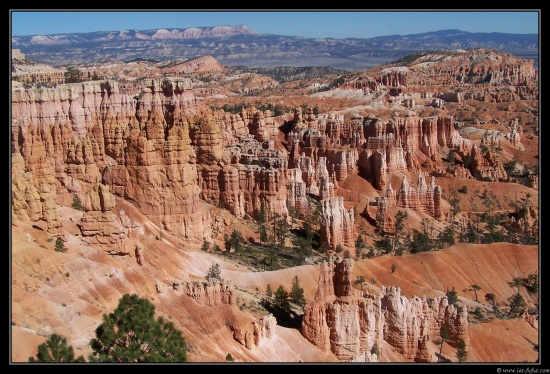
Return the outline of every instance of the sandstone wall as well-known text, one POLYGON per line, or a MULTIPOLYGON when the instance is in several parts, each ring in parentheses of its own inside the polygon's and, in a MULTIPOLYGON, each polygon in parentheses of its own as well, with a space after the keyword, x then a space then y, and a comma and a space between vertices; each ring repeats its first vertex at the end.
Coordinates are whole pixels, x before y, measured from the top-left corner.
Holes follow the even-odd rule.
POLYGON ((244 346, 249 349, 259 346, 265 341, 273 338, 275 333, 274 329, 277 323, 276 318, 271 314, 266 315, 268 316, 254 319, 251 324, 251 325, 239 327, 231 324, 230 328, 233 333, 233 338, 244 346))
POLYGON ((332 196, 321 201, 320 245, 324 245, 331 250, 335 250, 339 244, 348 248, 354 248, 356 238, 354 224, 354 213, 353 208, 347 209, 344 206, 344 200, 342 196, 332 196))
MULTIPOLYGON (((13 215, 22 219, 30 218, 47 220, 52 231, 59 227, 54 214, 48 213, 57 204, 70 205, 75 194, 82 199, 99 185, 109 186, 109 192, 132 202, 154 222, 165 229, 189 238, 200 240, 209 237, 209 217, 199 209, 199 188, 197 184, 196 158, 189 136, 190 116, 199 111, 194 97, 186 89, 185 81, 165 79, 161 81, 153 81, 138 102, 130 96, 119 93, 117 81, 99 81, 60 85, 56 88, 25 89, 17 88, 12 91, 12 161, 21 166, 19 154, 24 162, 20 178, 16 178, 12 195, 18 203, 12 205, 13 215), (43 191, 44 197, 38 200, 34 191, 43 191)), ((107 218, 96 217, 92 220, 107 218)))
POLYGON ((183 285, 185 294, 193 299, 198 303, 202 305, 213 306, 224 304, 235 305, 234 292, 234 284, 230 281, 217 281, 204 282, 186 282, 184 286, 183 285))
POLYGON ((450 336, 448 343, 455 346, 461 338, 468 344, 469 340, 468 333, 467 310, 465 306, 460 312, 453 306, 448 304, 446 297, 431 300, 421 299, 416 296, 410 299, 402 296, 399 288, 383 286, 378 296, 368 294, 364 297, 359 290, 353 289, 351 276, 355 262, 350 258, 342 260, 334 259, 321 265, 319 279, 319 287, 314 300, 305 307, 301 331, 303 336, 322 350, 330 350, 342 361, 366 362, 377 359, 370 353, 375 344, 379 347, 383 339, 407 358, 420 362, 428 362, 431 358, 426 342, 439 336, 440 327, 445 326, 449 330, 450 336))

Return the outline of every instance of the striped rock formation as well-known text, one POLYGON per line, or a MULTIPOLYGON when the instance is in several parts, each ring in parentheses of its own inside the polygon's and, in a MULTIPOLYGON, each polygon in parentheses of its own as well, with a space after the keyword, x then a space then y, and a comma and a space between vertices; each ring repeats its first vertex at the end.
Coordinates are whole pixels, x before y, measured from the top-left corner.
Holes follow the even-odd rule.
POLYGON ((321 200, 320 244, 331 250, 335 250, 338 245, 349 248, 354 248, 356 238, 354 224, 354 213, 353 208, 346 209, 344 205, 344 198, 341 196, 334 196, 321 200))
POLYGON ((432 359, 427 347, 427 341, 438 337, 442 326, 446 326, 450 336, 448 343, 455 347, 461 338, 468 344, 468 324, 466 307, 459 311, 453 306, 449 305, 446 297, 438 298, 429 301, 415 296, 409 299, 402 295, 399 288, 383 286, 378 296, 368 294, 364 297, 360 291, 353 289, 351 276, 354 264, 352 258, 341 260, 333 259, 321 265, 318 290, 313 301, 305 307, 301 331, 303 336, 313 344, 323 350, 333 352, 341 361, 377 361, 373 356, 373 346, 379 346, 383 339, 407 359, 412 361, 427 362, 432 359))
POLYGON ((194 96, 188 92, 187 80, 168 79, 152 80, 139 100, 119 92, 118 83, 113 81, 97 81, 63 85, 52 88, 29 89, 15 88, 12 93, 12 160, 21 167, 21 178, 16 178, 12 195, 17 203, 12 205, 13 215, 21 219, 33 218, 47 221, 50 232, 54 233, 60 225, 51 211, 58 203, 69 207, 75 194, 82 200, 100 184, 108 187, 110 193, 130 201, 154 222, 163 228, 191 239, 202 240, 210 237, 209 217, 200 207, 195 153, 191 146, 188 117, 199 111, 194 96), (36 191, 43 196, 35 200, 36 191), (25 165, 18 163, 20 155, 25 165), (36 214, 39 210, 43 212, 41 218, 36 214))

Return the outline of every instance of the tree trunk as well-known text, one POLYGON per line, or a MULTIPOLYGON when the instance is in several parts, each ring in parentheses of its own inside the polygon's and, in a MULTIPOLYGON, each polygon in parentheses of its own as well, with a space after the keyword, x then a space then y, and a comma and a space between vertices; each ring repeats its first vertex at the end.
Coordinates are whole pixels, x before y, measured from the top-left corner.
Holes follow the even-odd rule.
POLYGON ((444 339, 441 339, 441 344, 439 353, 437 362, 440 362, 440 359, 442 355, 442 350, 444 342, 444 339))

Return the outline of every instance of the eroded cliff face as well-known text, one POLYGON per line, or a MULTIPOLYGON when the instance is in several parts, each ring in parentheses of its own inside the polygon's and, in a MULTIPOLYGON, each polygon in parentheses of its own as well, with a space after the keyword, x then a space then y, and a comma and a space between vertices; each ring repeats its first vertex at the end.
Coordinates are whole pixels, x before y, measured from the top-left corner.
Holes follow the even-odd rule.
MULTIPOLYGON (((330 249, 335 249, 338 244, 353 247, 353 224, 336 201, 325 202, 337 195, 338 186, 351 175, 359 173, 377 189, 386 190, 387 207, 396 206, 420 210, 438 219, 445 218, 441 206, 441 189, 433 182, 425 183, 422 169, 434 167, 442 151, 450 149, 462 155, 472 153, 476 143, 462 137, 454 127, 453 118, 449 116, 420 117, 413 115, 385 120, 369 115, 365 117, 355 114, 346 119, 341 115, 330 113, 316 116, 311 108, 303 112, 301 108, 296 108, 292 119, 286 124, 292 127, 286 138, 287 142, 286 151, 277 149, 279 131, 269 114, 249 107, 239 114, 213 113, 209 119, 200 119, 202 125, 192 132, 193 144, 198 147, 198 153, 210 152, 199 164, 199 183, 203 199, 226 209, 240 218, 246 214, 256 217, 263 202, 268 214, 285 214, 290 211, 303 212, 307 210, 307 193, 318 197, 325 216, 320 228, 322 241, 330 249), (406 179, 394 191, 387 181, 392 173, 417 172, 419 176, 418 187, 412 188, 406 179)), ((500 175, 501 166, 498 159, 483 163, 484 175, 495 172, 500 175)), ((384 222, 377 223, 387 231, 391 231, 391 216, 384 222)), ((457 165, 455 173, 466 176, 469 172, 457 165)), ((472 169, 472 173, 482 176, 472 169)))
MULTIPOLYGON (((275 214, 288 215, 288 208, 303 212, 307 210, 306 187, 296 170, 288 169, 287 153, 276 147, 278 128, 272 118, 266 118, 263 112, 250 108, 239 115, 213 112, 201 105, 189 91, 189 79, 148 80, 139 99, 120 93, 116 82, 108 81, 61 85, 55 89, 14 89, 12 108, 12 165, 17 172, 13 180, 13 217, 17 220, 46 220, 50 233, 58 235, 61 225, 56 219, 55 204, 70 205, 75 196, 83 201, 102 190, 131 202, 163 230, 200 242, 211 238, 210 214, 203 209, 203 200, 226 209, 238 217, 257 215, 263 202, 268 216, 275 214)), ((114 227, 122 225, 113 208, 96 207, 85 214, 82 228, 99 243, 113 243, 124 239, 123 229, 114 227), (105 231, 106 238, 100 239, 100 229, 91 227, 103 221, 112 227, 105 231)), ((343 176, 347 169, 342 169, 337 174, 343 176)))
POLYGON ((468 324, 466 306, 459 311, 453 305, 449 305, 446 297, 438 298, 429 301, 415 296, 409 300, 402 295, 398 287, 383 288, 380 295, 382 299, 382 307, 385 311, 385 326, 384 339, 408 359, 418 359, 422 360, 426 358, 425 345, 426 337, 430 339, 439 336, 441 327, 446 327, 449 333, 450 339, 446 342, 456 347, 459 340, 463 339, 467 345, 469 341, 467 328, 468 324))
POLYGON ((376 81, 388 86, 422 85, 429 82, 433 85, 452 85, 457 83, 484 84, 489 84, 493 86, 524 86, 528 85, 538 78, 538 70, 534 68, 534 61, 521 58, 508 53, 503 53, 487 49, 473 49, 469 50, 439 51, 424 54, 410 62, 406 66, 380 67, 371 70, 371 74, 376 81))
POLYGON ((136 107, 133 99, 121 95, 107 82, 99 83, 95 82, 75 85, 61 85, 55 89, 44 88, 38 89, 14 89, 12 93, 12 162, 20 170, 16 175, 13 194, 14 201, 22 201, 16 191, 23 190, 27 196, 22 198, 26 203, 13 204, 14 215, 20 219, 41 218, 47 221, 51 233, 61 226, 54 214, 50 212, 58 204, 70 205, 74 194, 84 194, 90 191, 93 184, 101 182, 101 170, 112 161, 104 152, 103 119, 109 118, 109 113, 118 112, 122 124, 128 108, 136 107), (38 199, 30 197, 36 195, 36 191, 40 191, 42 197, 38 199), (42 211, 42 217, 37 216, 37 211, 42 211))
POLYGON ((353 208, 346 209, 344 205, 344 200, 342 196, 334 196, 321 200, 321 212, 320 235, 320 241, 321 245, 325 245, 328 249, 333 250, 339 245, 350 248, 354 247, 355 240, 354 215, 353 208))
MULTIPOLYGON (((111 194, 131 201, 154 222, 164 229, 195 239, 209 238, 210 233, 209 216, 200 210, 199 189, 197 184, 196 157, 189 138, 189 117, 200 109, 193 96, 186 91, 188 81, 166 80, 152 81, 139 100, 120 93, 116 82, 103 81, 61 85, 56 88, 14 89, 12 103, 12 161, 20 171, 14 182, 13 197, 17 203, 13 205, 13 215, 19 219, 45 219, 52 234, 61 226, 51 211, 56 204, 71 205, 74 196, 91 201, 90 208, 84 217, 83 228, 87 233, 91 223, 104 221, 116 226, 114 215, 110 216, 113 204, 109 204, 111 194), (98 199, 102 201, 101 208, 94 203, 98 199), (100 212, 101 216, 90 212, 100 212)), ((116 232, 123 235, 113 227, 109 236, 116 232)))
POLYGON ((253 347, 260 346, 262 342, 272 339, 275 335, 276 318, 272 314, 268 314, 267 316, 255 319, 249 324, 242 326, 231 325, 230 328, 233 334, 233 338, 248 349, 252 349, 253 347))
MULTIPOLYGON (((157 281, 156 286, 157 293, 162 294, 167 297, 180 300, 176 307, 180 308, 191 299, 193 304, 208 307, 207 309, 197 309, 214 316, 223 317, 228 319, 218 326, 203 326, 202 334, 209 329, 221 335, 223 340, 229 337, 250 350, 259 347, 277 337, 276 330, 277 320, 271 313, 259 318, 252 318, 237 307, 237 298, 235 286, 231 280, 221 279, 207 279, 206 282, 200 281, 186 281, 176 280, 166 284, 157 281)), ((197 306, 186 305, 189 309, 193 309, 197 306)))
MULTIPOLYGON (((305 307, 301 331, 303 336, 322 350, 330 350, 342 361, 356 361, 365 356, 365 351, 369 352, 375 344, 379 343, 382 338, 384 318, 381 309, 380 300, 363 298, 362 293, 351 287, 351 274, 353 267, 353 260, 347 259, 341 261, 330 261, 322 264, 319 279, 319 287, 313 302, 305 307)), ((374 356, 373 361, 378 360, 374 356)))
POLYGON ((385 196, 380 198, 376 215, 377 225, 381 228, 383 232, 390 233, 394 233, 394 220, 388 212, 388 208, 394 206, 413 209, 422 211, 439 220, 445 219, 445 216, 441 206, 442 198, 441 187, 435 184, 435 177, 432 176, 430 183, 426 183, 424 173, 420 172, 418 178, 417 187, 412 187, 405 176, 403 179, 401 186, 398 190, 394 190, 389 184, 385 196))
POLYGON ((155 223, 163 229, 193 240, 209 239, 210 235, 209 215, 201 210, 200 191, 197 182, 198 178, 196 166, 196 161, 216 153, 215 144, 205 152, 199 143, 196 153, 191 145, 190 130, 191 126, 203 126, 204 132, 208 133, 209 124, 206 120, 197 124, 195 117, 201 109, 193 95, 186 91, 188 80, 166 79, 161 81, 153 80, 143 93, 136 106, 136 114, 137 126, 127 128, 124 133, 125 148, 124 157, 124 164, 118 164, 105 170, 103 174, 103 182, 113 187, 114 193, 132 202, 155 223))
MULTIPOLYGON (((324 212, 324 219, 320 229, 322 240, 332 250, 338 245, 354 247, 353 217, 337 200, 339 184, 358 173, 380 191, 386 190, 387 205, 422 210, 436 218, 442 218, 440 188, 423 180, 422 170, 434 168, 443 149, 452 150, 464 157, 470 154, 472 161, 467 169, 457 164, 454 175, 502 181, 508 178, 501 162, 492 152, 480 153, 476 142, 462 138, 454 127, 453 118, 449 116, 419 117, 413 114, 388 120, 369 115, 314 114, 312 109, 296 108, 292 117, 272 117, 271 113, 249 108, 235 114, 212 110, 201 104, 191 92, 190 79, 167 78, 144 81, 144 88, 139 100, 120 92, 115 81, 90 82, 60 86, 55 89, 14 89, 12 107, 12 165, 17 172, 12 181, 13 217, 19 220, 45 220, 51 234, 59 233, 61 226, 55 215, 55 204, 69 205, 75 196, 83 199, 100 185, 108 186, 109 193, 133 203, 161 229, 198 242, 211 239, 210 216, 203 207, 205 202, 222 207, 238 217, 257 216, 263 203, 268 218, 274 214, 288 215, 290 211, 304 213, 308 210, 308 193, 318 197, 324 212), (421 176, 415 190, 404 180, 402 186, 390 186, 388 181, 392 173, 416 172, 421 176), (283 143, 280 128, 283 124, 291 129, 283 143)), ((386 72, 379 84, 404 86, 407 72, 393 69, 386 72)), ((520 145, 518 129, 512 125, 510 133, 501 138, 513 145, 520 145)), ((99 210, 103 216, 93 218, 114 225, 117 214, 107 219, 108 212, 99 210)), ((497 140, 483 138, 481 143, 495 145, 497 140)), ((113 228, 109 238, 98 242, 113 242, 113 228)), ((388 222, 378 224, 389 227, 388 222)))
POLYGON ((28 222, 32 222, 42 220, 47 223, 47 229, 50 234, 58 234, 61 226, 55 207, 56 190, 55 181, 53 174, 53 169, 49 163, 46 169, 45 177, 41 180, 37 180, 32 171, 28 171, 25 166, 25 160, 21 154, 13 154, 12 159, 12 222, 16 225, 19 221, 28 222))
POLYGON ((292 123, 292 129, 287 136, 290 166, 301 169, 308 193, 320 194, 320 180, 323 175, 327 176, 334 189, 351 174, 358 173, 370 182, 376 189, 384 191, 387 187, 389 174, 400 172, 419 172, 424 167, 434 167, 443 149, 451 149, 460 154, 469 153, 474 145, 473 141, 463 138, 454 127, 453 116, 418 117, 414 113, 405 117, 395 117, 386 121, 371 114, 365 117, 356 114, 347 119, 343 116, 331 113, 315 116, 310 109, 305 114, 297 107, 292 123))
POLYGON ((506 172, 500 159, 490 151, 484 152, 474 144, 471 153, 471 162, 469 166, 469 169, 473 176, 477 179, 492 181, 506 181, 508 177, 506 172))
POLYGON ((82 204, 84 209, 84 213, 80 221, 79 225, 82 236, 86 239, 88 243, 92 244, 108 253, 122 255, 129 255, 133 254, 137 247, 138 237, 142 230, 141 227, 127 218, 123 210, 115 211, 116 203, 114 195, 110 193, 108 185, 98 184, 93 186, 91 191, 85 194, 82 204))
POLYGON ((279 131, 272 118, 265 118, 264 113, 253 108, 243 109, 241 114, 233 114, 222 112, 205 112, 201 114, 207 118, 199 119, 200 122, 206 122, 209 126, 198 126, 192 133, 193 145, 199 146, 198 157, 199 179, 198 183, 201 189, 201 198, 209 203, 222 207, 241 219, 246 214, 256 218, 263 203, 268 218, 275 214, 288 215, 288 208, 301 210, 305 210, 304 200, 306 195, 300 182, 288 167, 287 152, 277 148, 275 143, 279 131), (201 158, 200 153, 206 156, 201 158))
POLYGON ((465 306, 460 312, 454 306, 449 305, 446 297, 429 300, 414 297, 409 299, 402 295, 399 288, 383 286, 379 295, 363 294, 358 290, 352 288, 351 276, 355 262, 350 258, 342 260, 334 259, 321 265, 319 280, 319 287, 314 300, 305 307, 301 331, 303 336, 322 350, 331 350, 341 361, 378 361, 373 347, 379 347, 382 340, 387 342, 406 358, 412 361, 425 362, 431 361, 431 355, 427 347, 428 340, 438 336, 442 325, 447 328, 450 335, 449 344, 456 346, 460 338, 469 343, 468 331, 467 310, 465 306))
POLYGON ((364 118, 364 124, 366 143, 358 158, 358 166, 360 171, 377 189, 384 190, 387 186, 387 175, 394 172, 417 172, 421 169, 420 165, 435 164, 437 155, 441 153, 443 147, 454 149, 458 152, 469 152, 473 145, 472 141, 463 138, 454 127, 452 117, 439 116, 422 118, 417 116, 399 117, 389 120, 382 120, 374 116, 370 115, 364 118), (424 155, 424 159, 419 158, 417 151, 424 155))
POLYGON ((230 281, 217 281, 214 280, 206 282, 186 282, 183 286, 185 294, 193 299, 198 303, 202 305, 215 306, 222 304, 228 304, 233 306, 235 305, 234 294, 234 284, 230 281))
MULTIPOLYGON (((235 287, 230 280, 214 280, 216 279, 205 282, 197 282, 199 281, 181 283, 177 282, 172 283, 172 287, 177 291, 181 286, 184 293, 199 304, 215 308, 225 303, 233 308, 237 308, 235 300, 235 287)), ((250 321, 244 321, 238 324, 230 324, 229 327, 234 339, 248 349, 251 349, 261 345, 263 341, 272 339, 275 333, 276 320, 272 313, 260 318, 255 318, 250 321)))

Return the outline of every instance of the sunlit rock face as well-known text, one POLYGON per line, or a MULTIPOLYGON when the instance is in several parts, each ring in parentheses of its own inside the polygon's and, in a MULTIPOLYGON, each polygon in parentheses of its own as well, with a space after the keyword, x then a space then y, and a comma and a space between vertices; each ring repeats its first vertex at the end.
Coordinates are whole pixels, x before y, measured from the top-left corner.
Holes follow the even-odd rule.
POLYGON ((344 206, 344 200, 342 196, 335 196, 321 200, 321 212, 320 239, 321 245, 325 245, 329 249, 334 250, 340 244, 345 247, 352 248, 356 238, 354 226, 354 215, 353 208, 347 209, 344 206))
POLYGON ((121 254, 129 255, 135 248, 135 242, 126 239, 132 236, 136 237, 130 228, 124 226, 114 211, 116 204, 114 195, 110 193, 108 186, 101 184, 97 184, 91 191, 85 194, 82 205, 85 211, 80 222, 80 228, 82 235, 89 243, 96 244, 108 253, 121 254))
POLYGON ((234 292, 235 288, 232 282, 228 280, 216 281, 215 279, 207 282, 186 282, 184 286, 184 291, 186 295, 193 299, 198 303, 202 305, 213 306, 217 306, 223 304, 235 305, 234 292))
POLYGON ((427 346, 428 339, 438 336, 442 325, 448 329, 450 336, 449 343, 455 347, 460 338, 469 343, 466 307, 459 312, 453 305, 449 305, 446 297, 429 300, 414 297, 409 299, 402 295, 399 288, 383 286, 378 296, 367 294, 363 296, 362 292, 352 288, 351 276, 355 262, 350 258, 342 260, 333 259, 320 265, 319 287, 314 300, 305 307, 301 332, 304 337, 321 349, 332 352, 342 361, 366 362, 378 360, 371 351, 374 346, 379 346, 383 339, 407 358, 419 362, 430 362, 430 356, 427 346))
POLYGON ((507 181, 508 176, 500 159, 490 151, 485 152, 474 144, 471 151, 471 161, 468 168, 470 172, 476 179, 488 181, 507 181))
POLYGON ((435 184, 435 178, 432 177, 430 183, 426 183, 425 178, 423 173, 419 173, 418 183, 416 188, 411 186, 406 177, 403 179, 401 187, 396 191, 388 184, 385 195, 379 199, 376 217, 377 226, 385 233, 394 233, 395 229, 395 217, 393 217, 388 208, 393 207, 408 208, 422 211, 439 220, 446 218, 441 207, 442 198, 441 187, 435 184))
POLYGON ((462 138, 453 125, 453 117, 439 116, 422 118, 417 116, 397 117, 390 120, 382 120, 370 114, 363 121, 365 143, 357 159, 357 165, 361 174, 372 183, 375 188, 382 190, 387 189, 387 175, 396 172, 419 172, 421 162, 418 158, 417 151, 425 155, 433 163, 443 147, 448 147, 463 153, 469 152, 473 144, 470 140, 462 138))
MULTIPOLYGON (((196 156, 191 144, 189 130, 192 116, 200 111, 195 99, 188 89, 188 80, 165 79, 151 81, 139 100, 119 92, 118 83, 113 81, 99 81, 60 85, 55 88, 26 89, 14 88, 12 102, 12 148, 15 161, 21 168, 21 176, 15 179, 14 200, 26 202, 13 205, 13 215, 22 219, 32 218, 46 220, 50 231, 54 233, 60 225, 52 211, 56 204, 70 206, 75 195, 83 200, 108 186, 109 194, 131 201, 156 224, 163 228, 188 238, 201 239, 210 237, 209 216, 198 208, 200 188, 197 183, 196 156), (42 191, 42 198, 36 199, 37 191, 42 191), (22 157, 24 165, 18 161, 18 154, 22 157), (43 212, 40 218, 37 213, 38 209, 43 212)), ((95 220, 114 222, 109 218, 96 216, 95 220)), ((89 226, 90 214, 86 214, 84 227, 89 226)), ((110 210, 106 208, 101 214, 108 215, 110 210)))
POLYGON ((13 193, 15 201, 20 200, 18 191, 24 190, 26 204, 12 204, 13 215, 23 218, 41 219, 48 222, 48 229, 52 234, 57 233, 60 226, 55 213, 56 204, 70 205, 75 194, 82 198, 96 183, 101 182, 101 170, 112 161, 105 154, 105 144, 110 144, 104 135, 104 125, 108 125, 109 115, 117 114, 123 127, 135 122, 135 103, 133 99, 119 93, 115 82, 106 81, 59 85, 55 88, 13 88, 12 93, 12 159, 19 171, 15 176, 13 193), (40 218, 36 213, 39 209, 42 213, 40 218), (30 196, 37 196, 42 195, 38 200, 30 196))
POLYGON ((271 314, 263 317, 254 319, 249 325, 241 326, 230 325, 230 328, 233 334, 233 338, 248 349, 252 349, 261 345, 265 341, 272 340, 275 336, 275 327, 277 323, 276 318, 271 314))
POLYGON ((305 215, 308 211, 308 202, 306 193, 307 193, 306 183, 302 179, 302 171, 297 168, 293 169, 288 169, 288 175, 287 179, 288 181, 287 206, 289 209, 301 215, 305 215))
POLYGON ((187 80, 171 79, 153 80, 137 103, 136 112, 138 126, 127 131, 125 139, 126 144, 125 161, 124 165, 117 165, 105 171, 103 179, 105 183, 111 185, 115 193, 134 203, 139 209, 164 230, 177 234, 189 239, 200 240, 210 238, 211 232, 208 213, 201 209, 200 194, 196 164, 198 158, 216 157, 215 145, 205 151, 199 143, 196 153, 191 144, 190 131, 196 126, 202 125, 206 134, 210 134, 208 117, 202 116, 204 122, 198 122, 195 118, 199 110, 194 98, 186 89, 188 84, 187 80))

